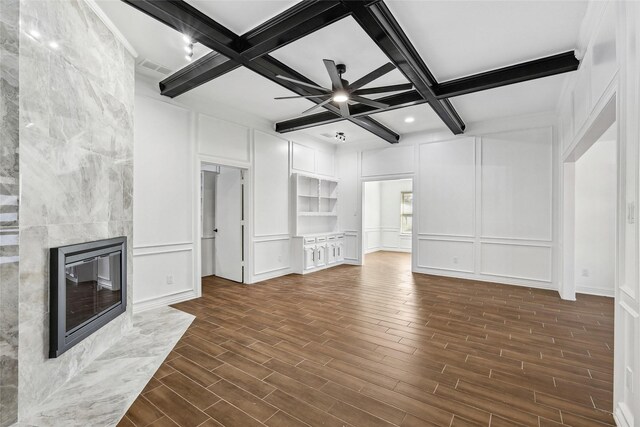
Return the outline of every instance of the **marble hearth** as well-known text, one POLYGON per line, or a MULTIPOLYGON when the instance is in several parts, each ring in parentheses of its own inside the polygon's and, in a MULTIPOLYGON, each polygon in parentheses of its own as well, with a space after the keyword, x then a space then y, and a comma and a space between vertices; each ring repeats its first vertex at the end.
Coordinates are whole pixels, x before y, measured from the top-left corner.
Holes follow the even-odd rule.
POLYGON ((116 425, 153 375, 194 319, 193 315, 168 307, 164 307, 148 311, 133 316, 133 328, 111 347, 35 408, 30 416, 18 423, 19 427, 34 426, 42 427, 51 426, 80 427, 93 426, 110 427, 116 425))

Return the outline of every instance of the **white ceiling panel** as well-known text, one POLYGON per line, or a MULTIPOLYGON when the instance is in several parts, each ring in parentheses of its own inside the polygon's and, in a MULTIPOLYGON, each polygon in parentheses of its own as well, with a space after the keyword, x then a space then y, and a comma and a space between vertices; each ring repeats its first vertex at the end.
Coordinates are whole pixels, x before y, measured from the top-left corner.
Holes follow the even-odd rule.
POLYGON ((208 16, 240 36, 296 4, 299 1, 293 0, 187 0, 187 2, 208 16))
POLYGON ((400 134, 430 130, 434 131, 446 129, 444 124, 429 105, 425 104, 417 105, 409 107, 392 110, 371 115, 370 117, 376 120, 400 134), (406 122, 406 118, 413 118, 413 122, 406 122))
POLYGON ((586 11, 587 1, 421 1, 387 0, 386 3, 436 78, 440 82, 505 66, 575 49, 580 25, 586 11))
MULTIPOLYGON (((342 78, 352 82, 390 61, 386 56, 351 17, 347 17, 307 36, 272 52, 272 56, 307 77, 321 86, 331 88, 330 80, 322 60, 331 59, 337 64, 342 63, 346 65, 346 72, 342 78)), ((405 77, 396 69, 363 87, 374 87, 393 84, 407 83, 405 77)))
MULTIPOLYGON (((136 50, 140 56, 139 62, 146 59, 174 71, 180 69, 191 62, 185 58, 186 54, 185 49, 186 45, 182 34, 178 32, 119 0, 95 0, 98 4, 136 50)), ((197 43, 194 47, 194 60, 212 51, 197 43)))
POLYGON ((288 138, 288 134, 293 139, 299 134, 311 136, 320 141, 331 143, 336 143, 335 136, 336 132, 344 132, 346 137, 346 143, 351 143, 375 140, 382 142, 386 144, 386 142, 380 138, 352 123, 346 120, 306 129, 283 134, 285 138, 288 138))
POLYGON ((295 96, 296 94, 244 67, 240 67, 194 89, 198 94, 218 103, 231 106, 241 111, 245 111, 271 121, 279 121, 287 118, 296 117, 302 112, 316 104, 308 100, 303 99, 274 100, 275 97, 286 96, 295 96))
POLYGON ((554 111, 558 95, 561 91, 567 75, 563 74, 511 85, 449 99, 465 123, 518 116, 522 115, 554 111))

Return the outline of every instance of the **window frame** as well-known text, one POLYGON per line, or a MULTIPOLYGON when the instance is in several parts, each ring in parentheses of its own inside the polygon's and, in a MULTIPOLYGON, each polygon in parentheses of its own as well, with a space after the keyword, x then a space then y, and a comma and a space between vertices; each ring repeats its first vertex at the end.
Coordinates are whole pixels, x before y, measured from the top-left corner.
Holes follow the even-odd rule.
POLYGON ((400 204, 400 235, 412 235, 413 231, 413 191, 401 191, 400 204), (404 213, 405 199, 405 195, 411 195, 411 213, 404 213), (404 224, 403 220, 406 216, 411 218, 411 229, 407 230, 403 228, 403 224, 404 224))

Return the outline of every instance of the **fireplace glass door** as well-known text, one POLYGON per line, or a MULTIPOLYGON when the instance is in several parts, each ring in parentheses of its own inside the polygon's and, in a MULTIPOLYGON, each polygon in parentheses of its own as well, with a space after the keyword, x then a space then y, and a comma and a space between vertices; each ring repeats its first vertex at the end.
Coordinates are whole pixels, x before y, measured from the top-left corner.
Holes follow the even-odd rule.
POLYGON ((101 313, 121 302, 121 278, 120 269, 121 253, 120 251, 65 265, 66 287, 66 332, 71 333, 101 313))

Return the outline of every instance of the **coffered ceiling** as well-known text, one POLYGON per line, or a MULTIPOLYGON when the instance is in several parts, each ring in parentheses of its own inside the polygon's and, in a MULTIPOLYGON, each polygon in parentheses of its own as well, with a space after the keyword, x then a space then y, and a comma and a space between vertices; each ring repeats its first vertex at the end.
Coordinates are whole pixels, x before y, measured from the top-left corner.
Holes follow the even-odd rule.
MULTIPOLYGON (((403 1, 385 0, 386 4, 433 75, 440 82, 572 50, 576 47, 580 24, 586 9, 586 1, 403 1)), ((327 58, 346 65, 347 71, 342 78, 353 81, 390 60, 352 17, 347 17, 269 53, 272 57, 322 86, 331 87, 322 59, 327 58)), ((275 100, 274 97, 296 95, 291 91, 244 67, 240 67, 191 90, 214 102, 228 105, 274 122, 299 117, 300 113, 315 104, 305 99, 275 100)), ((566 75, 557 75, 451 98, 451 102, 464 122, 468 123, 553 110, 566 75)), ((100 6, 140 54, 139 63, 148 60, 173 72, 189 64, 184 55, 184 42, 181 34, 119 0, 97 0, 100 6)), ((188 3, 238 35, 243 34, 294 5, 296 1, 245 1, 189 0, 188 3)), ((372 114, 372 118, 399 134, 430 130, 446 130, 444 124, 426 103, 401 109, 372 114), (415 119, 411 124, 404 121, 409 115, 415 119)), ((354 136, 348 140, 377 138, 345 120, 328 125, 299 131, 315 137, 340 129, 354 136)), ((407 83, 407 78, 398 70, 394 70, 367 86, 407 83)), ((138 70, 159 82, 167 76, 138 66, 138 70)), ((194 52, 195 59, 211 51, 198 43, 194 52)))

